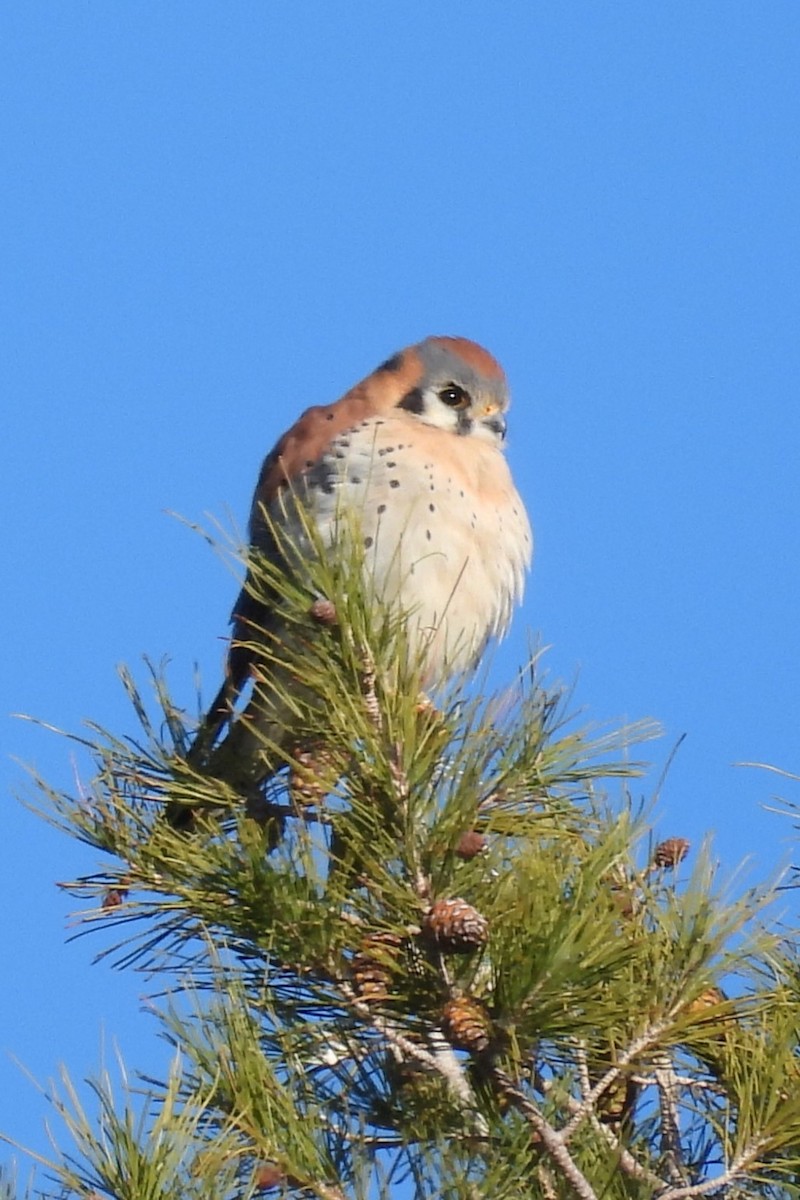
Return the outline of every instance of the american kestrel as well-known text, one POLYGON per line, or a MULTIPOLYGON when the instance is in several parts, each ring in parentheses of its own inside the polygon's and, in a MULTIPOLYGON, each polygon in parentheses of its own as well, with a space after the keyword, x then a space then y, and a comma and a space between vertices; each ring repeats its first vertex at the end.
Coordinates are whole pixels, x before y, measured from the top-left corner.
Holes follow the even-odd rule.
MULTIPOLYGON (((412 652, 419 651, 429 678, 439 681, 476 664, 489 640, 506 634, 515 603, 520 601, 532 551, 532 530, 503 453, 509 397, 503 369, 485 349, 462 337, 431 337, 392 356, 334 404, 309 408, 279 440, 263 463, 253 499, 249 527, 251 550, 292 570, 270 527, 277 524, 301 557, 311 552, 307 530, 292 500, 297 497, 323 545, 333 548, 348 529, 358 528, 376 601, 407 611, 412 652)), ((269 715, 269 682, 258 681, 245 717, 234 717, 233 704, 253 671, 256 641, 282 633, 265 600, 257 599, 248 581, 235 604, 225 681, 198 735, 194 758, 204 759, 209 773, 250 788, 274 772, 259 741, 260 766, 252 731, 254 703, 269 715), (232 727, 223 743, 213 747, 228 722, 232 727)), ((287 746, 288 733, 265 720, 270 741, 287 746)))

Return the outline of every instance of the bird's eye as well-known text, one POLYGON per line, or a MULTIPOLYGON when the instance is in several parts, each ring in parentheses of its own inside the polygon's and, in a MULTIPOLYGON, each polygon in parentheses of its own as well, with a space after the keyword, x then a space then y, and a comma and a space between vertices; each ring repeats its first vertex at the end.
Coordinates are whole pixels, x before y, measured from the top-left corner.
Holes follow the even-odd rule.
POLYGON ((450 407, 460 409, 466 408, 470 403, 470 396, 464 389, 455 384, 451 384, 440 390, 438 394, 441 401, 450 407))

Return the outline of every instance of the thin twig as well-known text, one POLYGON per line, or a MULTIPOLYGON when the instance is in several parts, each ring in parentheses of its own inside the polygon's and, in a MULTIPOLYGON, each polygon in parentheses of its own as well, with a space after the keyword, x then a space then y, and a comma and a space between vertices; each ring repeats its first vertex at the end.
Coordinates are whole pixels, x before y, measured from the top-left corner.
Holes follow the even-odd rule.
POLYGON ((750 1142, 726 1170, 719 1175, 705 1180, 700 1183, 671 1187, 659 1194, 658 1200, 685 1200, 721 1191, 735 1181, 742 1171, 749 1167, 767 1143, 763 1137, 750 1142))
POLYGON ((474 1116, 478 1133, 488 1134, 488 1126, 481 1114, 477 1112, 475 1096, 464 1072, 463 1068, 452 1047, 439 1029, 433 1029, 428 1033, 427 1038, 439 1072, 446 1080, 451 1091, 456 1095, 463 1106, 470 1108, 474 1116))
POLYGON ((536 1104, 527 1097, 501 1068, 493 1064, 489 1069, 488 1075, 501 1095, 516 1107, 519 1112, 524 1116, 554 1163, 571 1186, 579 1200, 597 1200, 596 1193, 570 1154, 563 1135, 550 1125, 539 1110, 536 1104))
POLYGON ((578 1070, 578 1078, 580 1086, 582 1099, 585 1100, 591 1090, 591 1081, 588 1069, 588 1061, 585 1042, 579 1042, 576 1047, 576 1055, 578 1070))
POLYGON ((544 1200, 558 1200, 558 1194, 554 1178, 552 1172, 544 1163, 540 1163, 537 1168, 537 1174, 541 1183, 544 1200))
MULTIPOLYGON (((639 1162, 625 1146, 609 1126, 602 1123, 595 1113, 591 1111, 589 1118, 592 1126, 598 1134, 602 1136, 616 1156, 621 1171, 631 1177, 648 1183, 652 1187, 660 1189, 664 1187, 664 1181, 657 1175, 639 1162)), ((571 1113, 575 1114, 582 1108, 581 1101, 571 1096, 566 1096, 566 1105, 571 1113)), ((549 1080, 539 1080, 536 1085, 545 1095, 552 1091, 554 1084, 549 1080)))
POLYGON ((377 673, 374 658, 368 645, 364 644, 360 647, 361 661, 361 688, 366 711, 370 722, 380 734, 383 730, 383 718, 376 688, 377 673))
POLYGON ((592 1113, 589 1120, 596 1132, 604 1138, 616 1157, 621 1171, 632 1178, 646 1182, 651 1186, 657 1188, 663 1188, 664 1182, 660 1177, 641 1164, 625 1146, 609 1127, 601 1122, 596 1114, 592 1113))
POLYGON ((572 1118, 562 1131, 563 1140, 566 1145, 584 1119, 595 1109, 597 1101, 616 1080, 625 1066, 655 1043, 670 1026, 674 1017, 670 1013, 646 1029, 644 1033, 634 1040, 628 1048, 618 1056, 617 1061, 587 1093, 572 1118))
MULTIPOLYGON (((369 646, 363 643, 359 648, 361 663, 361 689, 368 718, 379 735, 383 735, 386 727, 377 691, 377 670, 373 654, 369 646)), ((395 745, 392 750, 392 756, 389 764, 397 809, 406 819, 406 826, 409 812, 410 789, 407 775, 401 764, 401 746, 395 745)), ((430 896, 430 885, 428 880, 417 861, 412 861, 412 883, 419 898, 427 902, 430 896)))
POLYGON ((661 1150, 669 1177, 673 1184, 684 1185, 688 1180, 681 1146, 679 1116, 679 1090, 676 1073, 669 1052, 660 1051, 653 1056, 654 1066, 654 1074, 658 1091, 661 1123, 661 1150))
POLYGON ((417 897, 427 905, 430 900, 430 881, 422 869, 418 854, 413 830, 409 830, 409 811, 410 787, 407 774, 401 764, 402 748, 398 743, 394 745, 390 762, 390 768, 398 812, 402 812, 404 828, 409 852, 409 864, 411 871, 411 880, 417 897))
POLYGON ((488 1131, 485 1121, 477 1109, 476 1100, 463 1069, 450 1044, 439 1030, 431 1030, 428 1035, 428 1042, 432 1048, 428 1050, 406 1037, 389 1022, 372 1011, 368 1005, 358 999, 349 984, 341 983, 341 988, 355 1012, 386 1040, 389 1045, 400 1053, 402 1059, 413 1059, 442 1076, 461 1107, 469 1110, 475 1122, 477 1132, 484 1136, 488 1131))
MULTIPOLYGON (((674 1078, 675 1085, 687 1090, 710 1091, 720 1095, 726 1094, 724 1087, 712 1080, 697 1079, 690 1076, 676 1074, 674 1078)), ((632 1081, 642 1088, 657 1086, 657 1081, 654 1075, 648 1075, 633 1073, 630 1077, 632 1081)))

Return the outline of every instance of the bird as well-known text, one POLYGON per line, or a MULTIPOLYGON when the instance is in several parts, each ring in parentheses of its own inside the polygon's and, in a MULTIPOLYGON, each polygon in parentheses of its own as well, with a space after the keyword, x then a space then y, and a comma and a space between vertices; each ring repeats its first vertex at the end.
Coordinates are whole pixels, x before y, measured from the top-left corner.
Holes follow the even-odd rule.
MULTIPOLYGON (((509 395, 504 369, 486 349, 465 337, 431 336, 394 354, 334 403, 309 407, 279 439, 263 461, 253 497, 248 528, 250 552, 290 573, 311 549, 307 521, 313 525, 314 541, 335 554, 355 527, 363 543, 363 562, 376 602, 407 613, 408 643, 424 664, 424 677, 438 682, 475 667, 489 642, 506 635, 515 605, 521 601, 534 543, 525 506, 514 484, 504 451, 509 395)), ((284 633, 268 596, 258 595, 249 574, 231 614, 232 632, 223 682, 188 755, 209 772, 245 789, 260 785, 279 768, 264 751, 264 730, 273 744, 285 745, 290 735, 270 701, 269 679, 256 669, 258 642, 284 633), (235 713, 235 703, 255 673, 258 677, 245 715, 235 713)), ((173 824, 180 824, 180 808, 175 808, 173 824)))

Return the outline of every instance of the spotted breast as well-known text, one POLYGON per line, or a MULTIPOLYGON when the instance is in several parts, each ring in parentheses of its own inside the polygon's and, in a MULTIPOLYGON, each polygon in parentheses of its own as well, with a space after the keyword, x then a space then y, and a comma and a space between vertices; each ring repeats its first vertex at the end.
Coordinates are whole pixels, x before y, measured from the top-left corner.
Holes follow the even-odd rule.
MULTIPOLYGON (((300 497, 323 543, 334 550, 355 527, 363 539, 368 577, 378 603, 401 606, 408 614, 412 645, 423 655, 429 677, 438 680, 475 665, 490 639, 506 634, 514 605, 520 601, 532 551, 532 535, 525 508, 511 478, 504 452, 508 390, 502 368, 486 350, 465 338, 432 337, 393 356, 334 404, 308 409, 278 442, 264 462, 253 500, 249 530, 253 549, 291 570, 293 565, 279 549, 269 525, 277 523, 301 560, 311 549, 294 500, 300 497)), ((235 701, 250 674, 259 631, 276 632, 268 600, 256 599, 248 582, 233 609, 233 633, 225 680, 200 730, 194 749, 195 760, 227 778, 262 780, 275 769, 261 749, 254 749, 253 728, 266 723, 270 740, 280 745, 292 734, 270 696, 269 680, 258 682, 243 721, 235 716, 235 701), (224 742, 212 749, 226 723, 233 722, 224 742)))

